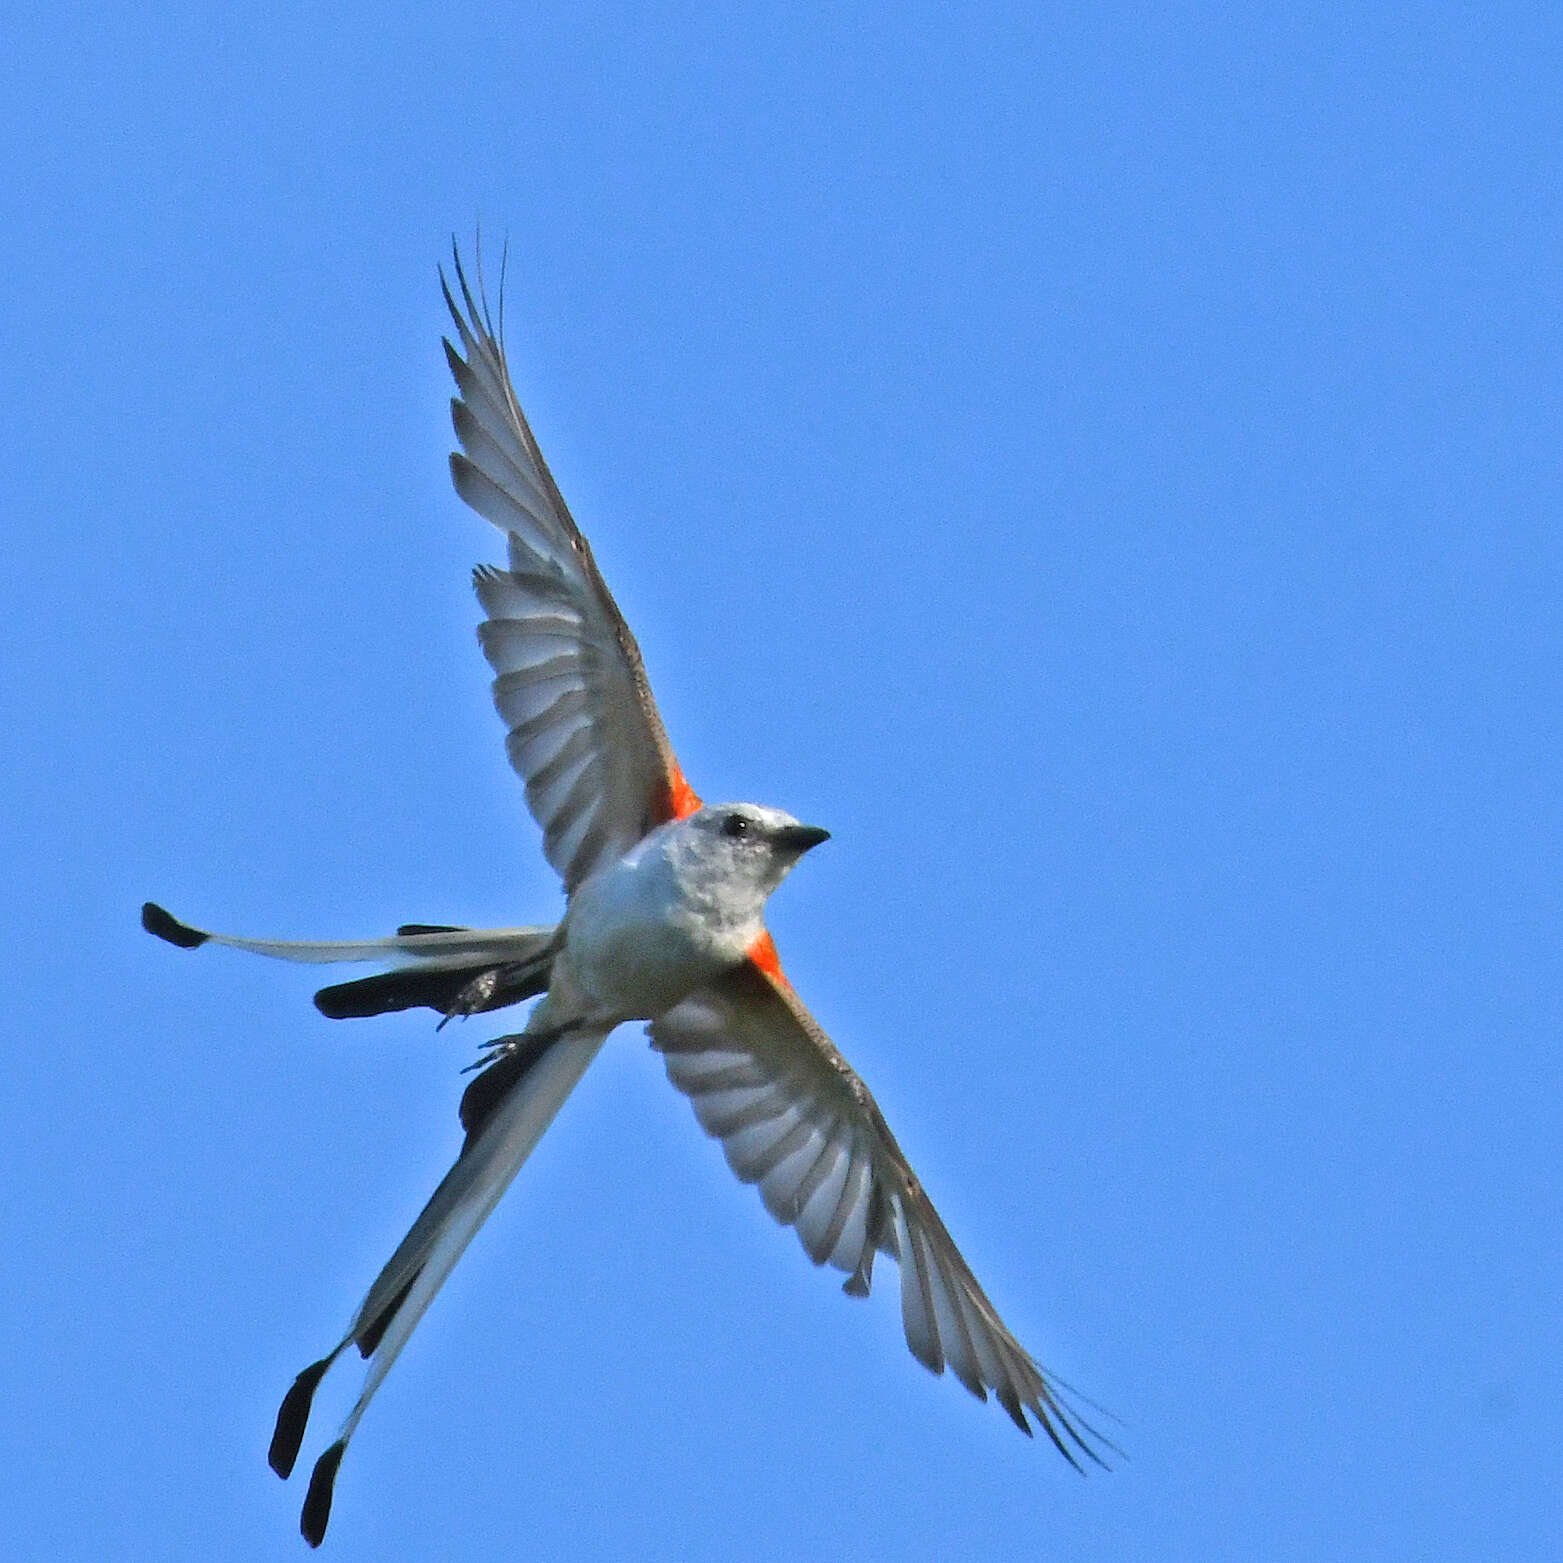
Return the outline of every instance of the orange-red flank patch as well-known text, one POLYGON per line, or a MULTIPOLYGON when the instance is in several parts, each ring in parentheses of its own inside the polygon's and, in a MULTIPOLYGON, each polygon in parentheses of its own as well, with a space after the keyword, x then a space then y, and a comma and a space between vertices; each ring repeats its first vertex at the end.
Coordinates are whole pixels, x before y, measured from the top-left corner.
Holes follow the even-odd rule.
POLYGON ((667 783, 667 806, 669 819, 683 819, 698 811, 702 806, 702 800, 692 789, 677 764, 673 761, 667 783))
POLYGON ((770 978, 785 984, 788 980, 782 970, 777 949, 769 933, 763 931, 749 946, 746 953, 751 962, 770 978))

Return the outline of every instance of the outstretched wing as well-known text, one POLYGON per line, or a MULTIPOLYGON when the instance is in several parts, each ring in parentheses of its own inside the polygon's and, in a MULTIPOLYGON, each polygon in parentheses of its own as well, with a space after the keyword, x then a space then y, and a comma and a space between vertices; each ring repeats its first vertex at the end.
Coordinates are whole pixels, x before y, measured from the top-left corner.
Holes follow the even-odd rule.
POLYGON ((1073 1465, 1077 1452, 1101 1464, 1091 1438, 1108 1443, 1062 1402, 1062 1386, 1044 1373, 1009 1332, 962 1257, 865 1086, 782 977, 767 949, 763 967, 753 960, 684 1000, 648 1028, 672 1083, 689 1097, 703 1129, 720 1141, 729 1164, 743 1181, 755 1183, 774 1218, 795 1228, 812 1261, 848 1271, 847 1293, 867 1296, 876 1249, 898 1258, 903 1322, 911 1353, 937 1375, 946 1365, 982 1401, 991 1390, 1021 1430, 1030 1433, 1028 1410, 1073 1465))
POLYGON ((485 309, 474 298, 457 255, 454 268, 461 303, 441 278, 461 346, 444 345, 460 394, 452 403, 453 424, 463 450, 450 458, 459 497, 508 536, 509 568, 479 567, 475 584, 487 617, 478 635, 496 675, 493 698, 508 728, 507 751, 544 834, 544 851, 569 890, 658 825, 700 807, 677 765, 649 688, 638 647, 557 487, 511 386, 504 349, 485 309))

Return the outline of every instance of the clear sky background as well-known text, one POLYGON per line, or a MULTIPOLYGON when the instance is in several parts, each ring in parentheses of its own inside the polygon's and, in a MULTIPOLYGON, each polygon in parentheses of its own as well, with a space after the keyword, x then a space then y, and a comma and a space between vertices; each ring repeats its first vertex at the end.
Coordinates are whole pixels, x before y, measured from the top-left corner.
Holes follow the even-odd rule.
MULTIPOLYGON (((310 1007, 313 972, 153 943, 136 926, 142 898, 234 933, 351 937, 414 921, 546 920, 561 906, 490 708, 467 572, 500 545, 452 495, 437 263, 481 224, 490 263, 508 238, 510 359, 542 443, 641 641, 675 745, 700 792, 769 801, 836 832, 773 902, 773 927, 795 982, 872 1086, 982 1281, 1033 1353, 1121 1416, 1129 1464, 1086 1480, 905 1353, 891 1265, 869 1304, 848 1302, 728 1172, 633 1027, 615 1040, 437 1302, 365 1423, 342 1474, 327 1554, 336 1559, 1535 1559, 1563 1530, 1560 1130, 1560 374, 1563 13, 1555 6, 802 6, 15 3, 0 65, 0 459, 7 511, 0 705, 6 929, 0 1543, 10 1559, 293 1559, 300 1492, 264 1465, 275 1405, 297 1369, 328 1346, 457 1148, 458 1071, 503 1019, 434 1030, 427 1014, 333 1026, 310 1007)), ((348 1372, 323 1395, 322 1435, 354 1388, 348 1372)))

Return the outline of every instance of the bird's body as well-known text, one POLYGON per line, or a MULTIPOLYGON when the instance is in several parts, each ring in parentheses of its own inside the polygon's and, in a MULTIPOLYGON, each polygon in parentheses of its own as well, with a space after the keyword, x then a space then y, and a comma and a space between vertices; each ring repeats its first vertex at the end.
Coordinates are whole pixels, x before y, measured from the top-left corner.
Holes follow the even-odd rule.
POLYGON ((803 851, 824 837, 781 812, 750 804, 704 807, 694 814, 659 826, 622 856, 582 883, 573 895, 563 927, 564 947, 555 962, 549 1009, 564 984, 581 1006, 580 1018, 601 1021, 650 1020, 668 1010, 700 985, 741 964, 764 931, 764 901, 803 851), (776 832, 804 831, 795 850, 771 848, 776 832), (722 833, 734 821, 748 827, 740 838, 722 833))
POLYGON ((445 347, 461 395, 451 405, 462 452, 451 457, 457 493, 507 536, 509 567, 479 566, 474 583, 488 617, 479 630, 511 756, 569 899, 561 925, 490 930, 408 924, 391 937, 347 944, 258 941, 201 932, 148 902, 142 917, 147 930, 188 949, 210 941, 289 960, 387 962, 391 970, 321 990, 316 1005, 334 1019, 428 1005, 449 1020, 540 997, 523 1031, 497 1039, 461 1100, 464 1148, 330 1353, 301 1372, 280 1408, 270 1462, 282 1477, 292 1473, 320 1377, 352 1345, 369 1361, 364 1388, 334 1441, 315 1463, 301 1525, 312 1546, 323 1539, 338 1465, 362 1414, 435 1293, 613 1029, 623 1021, 644 1021, 670 1075, 740 1177, 757 1185, 770 1213, 794 1227, 812 1260, 843 1270, 849 1295, 867 1294, 876 1252, 900 1263, 903 1324, 912 1353, 937 1373, 947 1365, 979 1399, 992 1392, 1025 1433, 1030 1413, 1068 1459, 1098 1458, 1087 1428, 1005 1327, 958 1252, 869 1093, 783 977, 763 921, 765 902, 796 862, 828 833, 758 803, 703 805, 679 770, 652 698, 638 649, 553 481, 512 390, 500 341, 456 265, 462 303, 445 294, 462 345, 445 347))

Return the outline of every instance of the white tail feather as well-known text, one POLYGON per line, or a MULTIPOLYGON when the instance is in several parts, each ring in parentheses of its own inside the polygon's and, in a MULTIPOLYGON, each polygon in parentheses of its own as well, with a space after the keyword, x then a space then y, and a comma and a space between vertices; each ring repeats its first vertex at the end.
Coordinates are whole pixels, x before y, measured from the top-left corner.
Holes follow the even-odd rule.
POLYGON ((602 1046, 608 1031, 599 1030, 563 1037, 540 1058, 497 1109, 471 1149, 465 1152, 431 1202, 431 1207, 445 1195, 449 1204, 430 1224, 426 1252, 417 1271, 417 1278, 375 1347, 361 1394, 339 1431, 337 1443, 345 1444, 431 1301, 602 1046))
POLYGON ((391 961, 412 958, 431 969, 463 966, 481 962, 503 963, 527 960, 539 954, 556 932, 551 925, 500 929, 462 929, 445 932, 400 935, 368 941, 280 941, 251 939, 212 933, 205 934, 206 941, 270 958, 315 964, 391 961))

